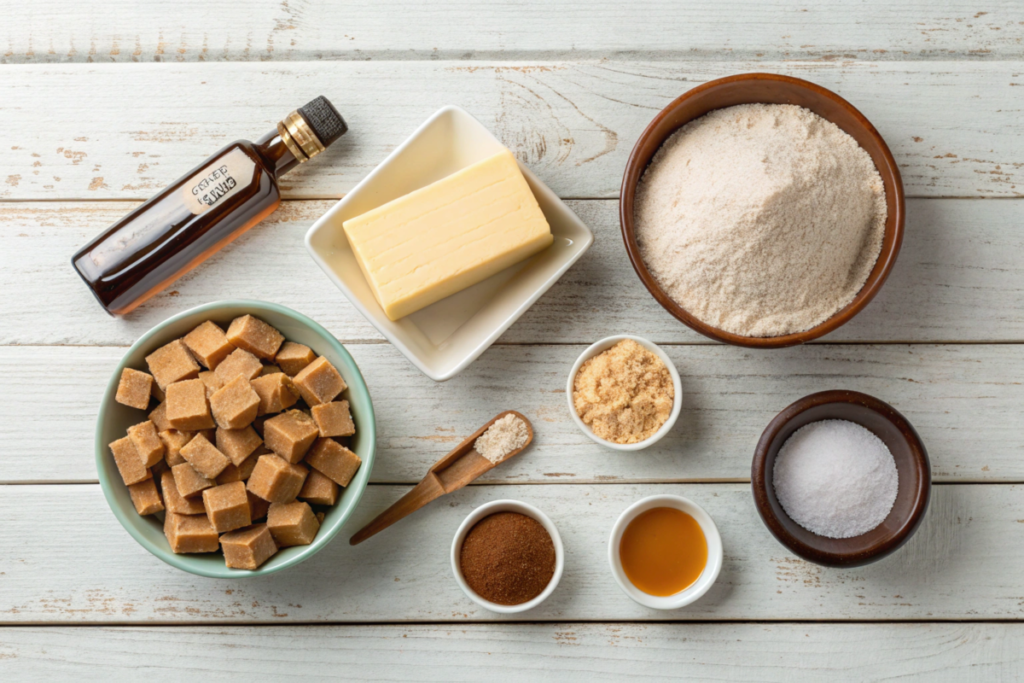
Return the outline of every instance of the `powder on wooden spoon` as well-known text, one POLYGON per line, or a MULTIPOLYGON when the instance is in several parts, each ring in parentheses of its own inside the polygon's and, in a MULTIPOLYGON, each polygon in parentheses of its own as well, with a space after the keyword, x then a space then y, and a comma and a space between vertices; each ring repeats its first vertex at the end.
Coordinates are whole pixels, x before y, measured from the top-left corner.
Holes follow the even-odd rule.
POLYGON ((796 105, 747 104, 716 110, 687 124, 670 137, 656 154, 637 187, 635 215, 637 241, 644 261, 663 289, 685 310, 713 327, 744 336, 767 337, 799 332, 816 326, 850 303, 865 283, 880 253, 887 211, 883 183, 868 153, 838 126, 796 105))

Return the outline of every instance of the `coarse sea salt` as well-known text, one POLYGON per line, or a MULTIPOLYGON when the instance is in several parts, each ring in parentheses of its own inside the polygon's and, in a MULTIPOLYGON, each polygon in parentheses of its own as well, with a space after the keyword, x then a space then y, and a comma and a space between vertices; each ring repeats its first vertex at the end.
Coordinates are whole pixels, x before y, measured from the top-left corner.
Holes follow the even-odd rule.
POLYGON ((805 425, 790 436, 779 451, 774 464, 773 481, 776 495, 787 515, 808 531, 828 538, 849 538, 868 532, 882 523, 891 511, 898 492, 898 474, 893 456, 885 444, 874 433, 862 426, 846 420, 822 420, 805 425))

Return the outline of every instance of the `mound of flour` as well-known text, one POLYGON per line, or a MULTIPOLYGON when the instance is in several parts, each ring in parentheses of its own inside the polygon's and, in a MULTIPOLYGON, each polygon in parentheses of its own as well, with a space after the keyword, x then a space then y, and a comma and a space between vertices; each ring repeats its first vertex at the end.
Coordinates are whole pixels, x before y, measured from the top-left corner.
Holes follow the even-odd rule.
POLYGON ((684 309, 711 326, 743 336, 768 337, 804 331, 824 321, 852 300, 864 284, 880 253, 887 211, 883 183, 869 155, 846 132, 808 110, 794 105, 748 104, 717 110, 691 122, 672 135, 656 154, 637 187, 635 211, 636 234, 643 259, 664 290, 684 309))

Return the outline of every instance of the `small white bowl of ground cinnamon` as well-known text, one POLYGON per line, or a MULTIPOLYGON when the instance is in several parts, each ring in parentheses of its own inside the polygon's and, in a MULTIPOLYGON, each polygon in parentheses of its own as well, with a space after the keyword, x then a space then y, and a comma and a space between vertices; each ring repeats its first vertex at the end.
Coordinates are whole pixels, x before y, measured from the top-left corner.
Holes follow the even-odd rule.
POLYGON ((463 522, 456 533, 451 550, 451 562, 456 581, 469 598, 481 606, 493 612, 505 614, 519 613, 536 607, 550 596, 560 581, 564 565, 564 552, 559 533, 549 518, 536 507, 515 500, 497 500, 478 507, 463 522))
POLYGON ((569 374, 566 392, 571 416, 579 428, 595 442, 614 450, 633 451, 644 449, 657 442, 672 429, 680 413, 683 393, 680 377, 672 361, 665 352, 649 340, 634 335, 618 335, 605 338, 593 344, 580 355, 569 374))

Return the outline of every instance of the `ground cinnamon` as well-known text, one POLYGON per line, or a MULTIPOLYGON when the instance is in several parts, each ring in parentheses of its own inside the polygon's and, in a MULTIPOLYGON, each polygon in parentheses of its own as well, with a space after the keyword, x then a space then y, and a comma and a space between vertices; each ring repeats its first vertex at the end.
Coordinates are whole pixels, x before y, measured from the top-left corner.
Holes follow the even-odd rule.
POLYGON ((543 591, 554 575, 556 558, 554 545, 550 535, 540 522, 526 515, 513 512, 498 512, 482 519, 471 528, 462 545, 460 556, 460 566, 464 577, 471 589, 486 600, 503 605, 518 605, 533 599, 543 591))

